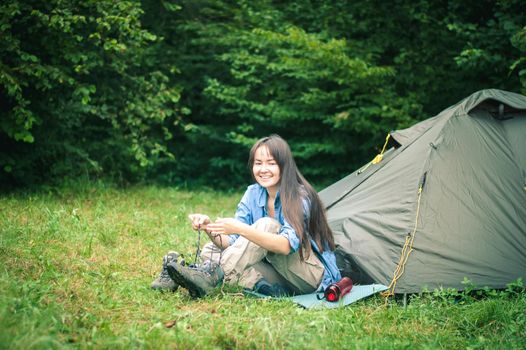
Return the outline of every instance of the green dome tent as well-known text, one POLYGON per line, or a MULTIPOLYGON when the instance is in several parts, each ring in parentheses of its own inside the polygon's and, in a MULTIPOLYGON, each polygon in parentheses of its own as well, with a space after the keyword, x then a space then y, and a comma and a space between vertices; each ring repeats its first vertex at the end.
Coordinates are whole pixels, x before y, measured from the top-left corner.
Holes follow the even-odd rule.
POLYGON ((374 282, 389 285, 394 293, 412 293, 440 287, 463 289, 462 281, 467 278, 479 287, 502 288, 519 278, 526 278, 526 97, 515 93, 492 89, 477 92, 436 116, 403 130, 390 133, 394 146, 386 152, 380 162, 371 163, 320 192, 320 196, 326 205, 328 218, 335 235, 338 263, 344 274, 350 276, 358 283, 374 282))

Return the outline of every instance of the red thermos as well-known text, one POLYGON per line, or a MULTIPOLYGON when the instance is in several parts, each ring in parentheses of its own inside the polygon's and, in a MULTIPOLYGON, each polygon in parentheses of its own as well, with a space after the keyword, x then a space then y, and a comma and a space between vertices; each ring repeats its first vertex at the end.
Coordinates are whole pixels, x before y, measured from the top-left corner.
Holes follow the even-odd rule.
POLYGON ((346 294, 350 292, 353 286, 353 283, 350 277, 343 277, 341 280, 328 286, 325 291, 325 299, 330 302, 336 302, 346 294))

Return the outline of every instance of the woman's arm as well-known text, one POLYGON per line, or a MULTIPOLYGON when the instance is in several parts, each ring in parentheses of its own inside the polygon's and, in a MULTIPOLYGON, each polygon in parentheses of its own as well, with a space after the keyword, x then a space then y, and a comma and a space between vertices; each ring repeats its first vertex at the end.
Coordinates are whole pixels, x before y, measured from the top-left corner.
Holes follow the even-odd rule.
POLYGON ((207 229, 213 235, 217 234, 222 235, 239 234, 252 242, 267 250, 278 254, 287 255, 290 253, 291 249, 288 239, 280 235, 262 231, 254 228, 254 227, 239 221, 233 218, 221 218, 207 225, 207 229))
POLYGON ((221 234, 217 234, 210 232, 208 228, 205 231, 209 237, 212 242, 218 247, 222 249, 224 249, 230 246, 229 239, 228 235, 221 234))
POLYGON ((195 230, 201 229, 205 231, 212 242, 218 247, 223 249, 227 248, 230 244, 229 243, 229 239, 228 235, 212 233, 208 227, 210 220, 208 216, 203 214, 189 214, 189 218, 192 222, 192 228, 195 230))

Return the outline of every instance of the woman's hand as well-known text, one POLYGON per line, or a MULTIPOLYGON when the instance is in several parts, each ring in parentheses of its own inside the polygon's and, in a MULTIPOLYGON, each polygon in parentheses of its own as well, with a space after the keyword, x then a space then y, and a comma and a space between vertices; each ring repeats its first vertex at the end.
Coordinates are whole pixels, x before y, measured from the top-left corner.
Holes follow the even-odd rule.
POLYGON ((206 215, 202 214, 191 214, 190 213, 189 218, 192 223, 192 227, 194 230, 203 229, 207 230, 207 226, 210 222, 210 218, 206 215))
POLYGON ((224 234, 228 235, 233 234, 240 234, 246 229, 247 225, 233 218, 218 218, 216 221, 207 225, 207 231, 213 234, 224 234))

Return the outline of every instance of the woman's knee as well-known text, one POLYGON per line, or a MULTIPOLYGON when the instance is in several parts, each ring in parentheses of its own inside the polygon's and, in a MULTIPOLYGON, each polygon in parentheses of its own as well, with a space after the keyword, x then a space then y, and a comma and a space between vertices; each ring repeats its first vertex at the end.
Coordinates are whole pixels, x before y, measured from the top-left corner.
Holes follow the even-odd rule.
POLYGON ((252 226, 256 228, 265 232, 274 233, 278 233, 281 227, 281 225, 276 219, 269 217, 264 217, 259 219, 252 225, 252 226))

